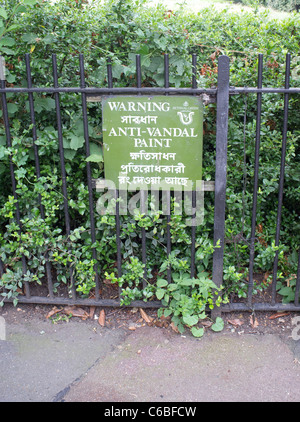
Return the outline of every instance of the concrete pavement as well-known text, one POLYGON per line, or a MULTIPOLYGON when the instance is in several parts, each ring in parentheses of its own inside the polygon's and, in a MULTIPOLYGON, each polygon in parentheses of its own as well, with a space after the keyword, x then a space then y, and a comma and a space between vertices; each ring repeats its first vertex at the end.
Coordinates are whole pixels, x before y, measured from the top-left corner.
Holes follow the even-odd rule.
POLYGON ((295 341, 287 335, 284 340, 275 334, 265 334, 207 333, 200 339, 195 339, 188 334, 181 336, 169 329, 145 326, 132 331, 122 328, 115 329, 100 327, 97 321, 72 319, 67 323, 54 324, 47 320, 31 318, 17 323, 6 321, 6 340, 0 340, 0 402, 51 402, 55 401, 76 402, 142 402, 147 403, 162 402, 236 402, 245 401, 266 402, 270 401, 293 402, 300 401, 300 340, 295 341))

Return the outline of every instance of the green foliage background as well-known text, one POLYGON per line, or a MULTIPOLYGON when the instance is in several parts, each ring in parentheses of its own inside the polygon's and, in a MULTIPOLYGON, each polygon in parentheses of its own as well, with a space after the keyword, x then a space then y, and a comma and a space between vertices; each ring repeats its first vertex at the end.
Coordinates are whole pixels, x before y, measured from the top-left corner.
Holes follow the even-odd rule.
MULTIPOLYGON (((32 133, 27 96, 7 94, 13 148, 7 148, 4 126, 0 125, 0 174, 2 182, 0 188, 0 254, 4 274, 0 282, 3 297, 17 297, 18 289, 23 289, 25 280, 32 283, 45 283, 45 261, 51 262, 56 287, 69 284, 71 268, 79 294, 86 296, 94 289, 94 264, 92 248, 96 249, 99 275, 121 285, 125 304, 134 299, 162 298, 170 305, 172 294, 161 281, 159 288, 155 283, 158 276, 163 281, 170 265, 180 286, 181 313, 187 321, 193 313, 202 312, 197 283, 185 282, 190 262, 190 229, 186 225, 185 216, 173 215, 170 224, 173 249, 172 256, 166 257, 166 219, 156 211, 146 217, 139 215, 122 217, 121 229, 124 278, 118 278, 116 272, 116 237, 114 215, 96 215, 97 243, 91 243, 86 167, 80 94, 64 94, 60 96, 63 120, 64 154, 66 166, 71 232, 68 238, 65 233, 55 105, 52 95, 34 95, 41 175, 37 180, 32 143, 32 133), (140 227, 145 227, 147 235, 147 289, 140 288, 140 282, 144 275, 140 251, 140 227), (12 195, 9 167, 9 159, 14 163, 19 207, 23 226, 18 228, 15 220, 16 202, 12 195), (38 197, 43 201, 45 218, 41 218, 38 197), (22 256, 27 257, 27 267, 22 266, 22 256), (195 295, 186 295, 191 286, 195 295)), ((84 53, 86 82, 88 86, 107 86, 107 60, 111 58, 114 86, 135 86, 135 54, 141 54, 143 86, 164 86, 164 52, 170 55, 170 86, 191 87, 191 54, 198 55, 197 80, 199 87, 216 86, 218 58, 222 53, 230 56, 232 86, 256 86, 258 54, 264 53, 263 86, 283 87, 286 52, 292 53, 292 69, 291 86, 299 86, 300 46, 300 19, 296 12, 283 21, 270 20, 267 12, 254 11, 237 14, 207 8, 196 14, 186 14, 183 8, 175 12, 165 10, 163 6, 151 8, 136 0, 107 1, 103 3, 65 0, 52 4, 48 1, 24 0, 20 3, 10 0, 0 2, 0 52, 5 57, 7 86, 27 86, 24 54, 30 52, 33 86, 53 86, 51 55, 57 53, 60 86, 80 86, 78 53, 84 53)), ((300 242, 300 174, 299 170, 300 96, 290 95, 285 184, 280 247, 274 247, 283 119, 283 96, 268 94, 263 97, 255 270, 267 276, 255 284, 255 291, 268 285, 267 275, 271 274, 275 251, 279 249, 279 286, 287 299, 292 301, 297 269, 297 252, 300 242)), ((256 125, 256 97, 249 95, 245 97, 235 95, 230 101, 224 290, 231 297, 245 297, 247 289, 256 125)), ((205 193, 205 222, 196 230, 196 265, 198 278, 211 278, 213 245, 213 193, 205 193)), ((88 110, 92 173, 93 178, 103 177, 101 118, 101 104, 88 102, 88 110)), ((215 103, 205 106, 203 180, 214 180, 215 164, 215 103)), ((211 292, 214 286, 208 284, 207 291, 211 292)), ((95 203, 100 194, 94 193, 95 203)), ((212 294, 205 293, 206 300, 212 294)))

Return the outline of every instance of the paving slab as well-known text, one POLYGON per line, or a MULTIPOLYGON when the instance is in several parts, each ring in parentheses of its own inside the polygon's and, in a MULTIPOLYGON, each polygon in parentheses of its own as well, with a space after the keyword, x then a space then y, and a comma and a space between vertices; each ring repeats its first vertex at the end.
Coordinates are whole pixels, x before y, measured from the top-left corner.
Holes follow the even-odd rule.
POLYGON ((80 379, 94 364, 124 339, 125 335, 124 330, 95 330, 91 324, 85 324, 81 321, 74 321, 67 323, 54 325, 49 321, 43 321, 30 319, 32 321, 15 324, 6 324, 6 340, 0 340, 0 402, 7 402, 44 402, 59 401, 70 387, 73 382, 80 379))
POLYGON ((30 317, 30 321, 6 322, 5 340, 0 340, 0 402, 106 402, 122 403, 127 402, 160 403, 248 401, 255 402, 300 402, 300 340, 295 341, 289 336, 282 338, 277 334, 240 334, 228 332, 218 333, 208 332, 199 340, 188 334, 181 336, 170 329, 145 326, 137 328, 133 331, 121 328, 112 329, 99 326, 96 322, 71 320, 67 323, 55 324, 30 317))
POLYGON ((85 377, 73 385, 63 399, 68 402, 86 401, 153 402, 243 402, 247 401, 264 402, 280 401, 291 402, 300 400, 300 365, 291 348, 276 335, 254 335, 214 334, 198 339, 188 336, 171 335, 166 330, 149 327, 144 327, 134 332, 121 344, 90 370, 85 377))

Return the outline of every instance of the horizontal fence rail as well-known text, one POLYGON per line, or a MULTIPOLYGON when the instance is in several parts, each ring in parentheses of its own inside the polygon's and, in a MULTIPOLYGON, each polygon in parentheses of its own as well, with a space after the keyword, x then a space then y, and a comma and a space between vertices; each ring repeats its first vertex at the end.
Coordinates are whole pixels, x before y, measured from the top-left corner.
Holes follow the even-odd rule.
MULTIPOLYGON (((138 87, 116 87, 112 90, 108 88, 84 87, 86 88, 74 87, 36 87, 26 88, 4 87, 0 89, 0 93, 43 93, 47 94, 64 93, 83 93, 90 96, 95 95, 108 95, 113 93, 113 95, 144 94, 151 94, 160 95, 164 94, 183 95, 199 95, 204 94, 213 95, 217 95, 218 89, 216 88, 176 88, 172 87, 168 88, 146 87, 136 88, 138 87)), ((300 88, 295 87, 287 88, 268 88, 236 87, 238 88, 229 87, 229 95, 250 94, 264 93, 265 94, 300 94, 300 88)))
MULTIPOLYGON (((7 94, 27 95, 32 129, 32 136, 36 175, 39 180, 40 175, 39 149, 36 143, 37 137, 34 94, 40 93, 53 95, 55 104, 60 167, 61 173, 65 229, 66 235, 70 235, 70 220, 67 177, 64 153, 61 104, 61 94, 73 93, 81 96, 82 119, 84 131, 84 143, 86 158, 90 156, 90 151, 87 102, 105 95, 176 95, 207 96, 202 101, 217 102, 216 133, 216 168, 214 184, 203 190, 215 190, 214 225, 214 245, 220 240, 220 248, 214 249, 212 279, 218 287, 223 283, 224 236, 226 197, 227 151, 227 141, 229 102, 230 96, 243 95, 257 95, 257 105, 254 176, 251 231, 249 243, 249 276, 247 301, 221 305, 221 312, 258 310, 262 311, 279 310, 300 311, 299 297, 300 287, 300 252, 299 254, 295 301, 289 304, 276 303, 276 293, 278 258, 278 251, 275 256, 273 272, 271 303, 255 303, 253 295, 254 279, 255 239, 259 169, 261 134, 261 119, 263 94, 276 94, 284 96, 282 142, 275 242, 275 246, 279 246, 284 186, 289 98, 290 94, 300 94, 300 88, 290 86, 290 55, 286 55, 285 86, 281 88, 263 87, 263 56, 259 54, 257 87, 231 87, 229 81, 229 57, 220 55, 218 65, 218 83, 216 88, 198 88, 196 77, 197 55, 192 56, 192 88, 174 88, 169 86, 169 56, 164 54, 164 72, 165 76, 164 87, 142 87, 141 63, 140 56, 136 55, 136 87, 113 87, 112 64, 108 62, 107 71, 107 87, 86 87, 83 55, 79 56, 80 87, 59 87, 56 55, 52 55, 53 87, 33 87, 30 66, 30 57, 27 53, 25 59, 27 82, 27 87, 14 87, 6 86, 4 68, 0 69, 0 89, 2 108, 2 115, 8 148, 12 147, 11 124, 9 120, 7 94)), ((70 266, 70 297, 58 297, 54 295, 51 267, 46 254, 46 273, 48 293, 46 296, 32 296, 30 283, 25 279, 25 294, 18 297, 20 303, 54 304, 59 305, 72 304, 90 306, 106 306, 111 307, 120 306, 120 299, 103 299, 99 293, 101 284, 98 264, 95 265, 95 298, 83 298, 78 295, 70 266)), ((94 211, 94 190, 96 183, 92 178, 91 165, 87 160, 86 165, 91 241, 93 245, 96 240, 96 227, 94 211)), ((117 269, 119 278, 122 273, 121 265, 122 261, 119 202, 117 200, 115 218, 117 253, 117 269)), ((22 216, 19 209, 15 174, 16 170, 11 157, 9 165, 12 191, 16 204, 15 221, 21 229, 22 216)), ((191 229, 191 277, 195 276, 195 227, 191 229)), ((156 308, 162 305, 159 301, 132 301, 131 306, 156 308)), ((141 241, 142 261, 146 268, 147 262, 145 229, 141 227, 141 241)), ((172 250, 170 227, 167 223, 166 238, 166 250, 168 257, 172 250)), ((45 211, 40 196, 39 201, 41 217, 45 219, 45 211)), ((22 256, 22 270, 25 275, 27 265, 25 256, 22 256)), ((170 203, 171 199, 169 194, 168 199, 167 222, 170 222, 170 203)), ((196 207, 196 196, 194 191, 191 204, 196 207)), ((169 268, 166 277, 171 283, 172 274, 169 268)), ((4 274, 4 266, 0 259, 0 274, 4 274)), ((92 248, 93 259, 97 260, 96 248, 92 248)), ((141 191, 141 205, 145 193, 141 191)), ((120 194, 117 190, 116 200, 120 194)), ((11 301, 7 297, 4 301, 11 301)))

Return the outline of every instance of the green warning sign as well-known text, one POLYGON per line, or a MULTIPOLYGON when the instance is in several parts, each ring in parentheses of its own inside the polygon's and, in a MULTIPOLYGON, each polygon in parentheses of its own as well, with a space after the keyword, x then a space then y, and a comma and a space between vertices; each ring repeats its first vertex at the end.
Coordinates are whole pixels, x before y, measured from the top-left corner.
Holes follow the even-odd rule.
POLYGON ((199 98, 188 96, 161 96, 145 97, 113 96, 102 99, 103 121, 103 144, 105 179, 113 181, 118 186, 135 187, 145 185, 159 188, 177 188, 181 187, 193 189, 197 180, 201 180, 202 174, 203 120, 202 102, 199 98))

